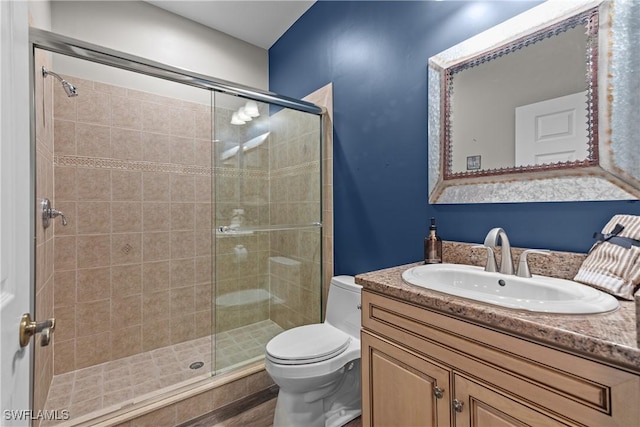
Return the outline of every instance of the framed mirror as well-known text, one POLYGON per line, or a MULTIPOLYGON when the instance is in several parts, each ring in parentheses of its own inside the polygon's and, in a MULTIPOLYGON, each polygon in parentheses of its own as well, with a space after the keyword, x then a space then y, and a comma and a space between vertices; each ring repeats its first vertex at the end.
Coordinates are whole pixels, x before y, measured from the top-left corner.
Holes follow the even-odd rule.
POLYGON ((640 7, 626 2, 585 0, 563 1, 550 0, 429 59, 429 203, 466 203, 638 199, 640 192, 640 146, 632 140, 640 129, 627 118, 640 104, 638 94, 633 95, 633 72, 639 72, 640 54, 630 48, 629 29, 640 23, 640 7))

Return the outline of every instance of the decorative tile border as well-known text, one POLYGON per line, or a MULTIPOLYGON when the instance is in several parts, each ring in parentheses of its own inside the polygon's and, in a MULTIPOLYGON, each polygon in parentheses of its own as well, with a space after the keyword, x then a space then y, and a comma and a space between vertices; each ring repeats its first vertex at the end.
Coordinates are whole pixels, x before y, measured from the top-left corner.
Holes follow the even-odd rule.
POLYGON ((272 171, 270 177, 283 177, 297 175, 301 173, 314 173, 319 172, 320 168, 320 160, 302 163, 298 165, 286 167, 278 169, 272 171))
MULTIPOLYGON (((203 166, 153 162, 89 157, 66 155, 54 155, 54 165, 62 167, 77 167, 97 169, 105 169, 135 171, 173 173, 178 174, 189 175, 210 176, 214 173, 219 176, 232 177, 242 177, 269 178, 269 171, 253 170, 240 170, 236 168, 215 167, 211 168, 203 166)), ((304 164, 291 169, 303 169, 308 170, 309 166, 304 164)))

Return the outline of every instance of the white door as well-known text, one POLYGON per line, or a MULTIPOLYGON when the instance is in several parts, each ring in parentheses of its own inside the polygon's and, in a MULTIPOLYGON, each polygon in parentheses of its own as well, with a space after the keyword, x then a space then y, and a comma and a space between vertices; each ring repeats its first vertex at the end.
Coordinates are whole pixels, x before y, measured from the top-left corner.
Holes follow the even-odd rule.
POLYGON ((588 155, 587 110, 587 96, 586 91, 523 106, 516 108, 516 128, 515 165, 520 166, 545 164, 568 161, 585 160, 588 155))
POLYGON ((31 347, 21 348, 19 344, 19 323, 23 313, 32 312, 31 245, 32 228, 31 199, 29 85, 28 16, 28 3, 23 1, 4 1, 0 2, 0 345, 0 401, 2 405, 0 416, 0 426, 15 426, 30 425, 30 419, 31 347))

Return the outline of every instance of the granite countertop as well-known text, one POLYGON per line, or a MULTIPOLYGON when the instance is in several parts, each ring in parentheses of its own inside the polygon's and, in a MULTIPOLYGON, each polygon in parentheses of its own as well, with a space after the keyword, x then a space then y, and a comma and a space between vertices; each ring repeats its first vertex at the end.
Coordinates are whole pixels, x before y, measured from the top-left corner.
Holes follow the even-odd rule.
POLYGON ((637 344, 635 303, 631 301, 620 301, 620 308, 614 312, 591 315, 540 314, 502 308, 497 306, 480 303, 433 291, 405 283, 402 279, 402 272, 421 263, 417 263, 356 275, 356 282, 366 289, 470 321, 576 354, 581 355, 640 373, 640 349, 637 344))

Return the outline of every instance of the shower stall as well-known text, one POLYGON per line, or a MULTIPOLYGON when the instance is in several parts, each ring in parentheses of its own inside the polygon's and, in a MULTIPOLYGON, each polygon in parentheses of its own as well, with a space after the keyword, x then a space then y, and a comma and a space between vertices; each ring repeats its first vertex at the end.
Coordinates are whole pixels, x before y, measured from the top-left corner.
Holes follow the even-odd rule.
POLYGON ((56 318, 56 326, 49 345, 35 348, 34 408, 66 412, 73 424, 237 370, 262 359, 266 342, 281 330, 321 320, 322 286, 322 110, 313 104, 235 85, 35 29, 31 33, 33 82, 32 123, 36 217, 34 254, 37 319, 56 318))

